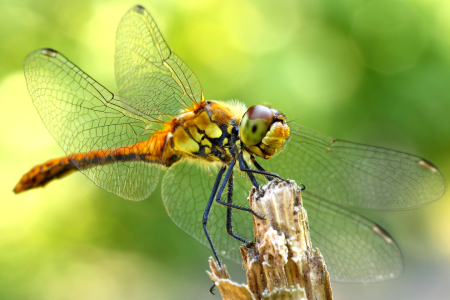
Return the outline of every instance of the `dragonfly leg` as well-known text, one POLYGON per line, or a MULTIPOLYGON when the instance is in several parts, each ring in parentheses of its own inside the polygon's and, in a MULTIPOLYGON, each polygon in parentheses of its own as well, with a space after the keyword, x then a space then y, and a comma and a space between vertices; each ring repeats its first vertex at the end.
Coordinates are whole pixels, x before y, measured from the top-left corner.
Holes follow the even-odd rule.
POLYGON ((249 168, 247 164, 243 158, 242 152, 240 152, 238 156, 239 160, 239 166, 240 170, 246 172, 251 180, 255 187, 256 187, 260 186, 258 185, 254 176, 252 173, 261 174, 267 177, 268 176, 279 178, 281 180, 286 181, 286 180, 282 178, 277 174, 265 171, 261 166, 260 166, 262 170, 254 170, 249 168))
MULTIPOLYGON (((217 195, 216 201, 221 204, 223 203, 227 204, 232 204, 233 177, 232 171, 235 164, 235 160, 233 160, 229 167, 229 169, 226 174, 221 189, 217 195), (220 201, 220 198, 222 194, 224 185, 228 181, 228 193, 227 197, 229 202, 227 203, 220 201)), ((233 233, 232 226, 232 208, 234 207, 227 206, 227 217, 226 228, 229 235, 238 240, 244 243, 248 244, 250 242, 243 238, 233 233)), ((216 286, 215 283, 209 290, 212 295, 215 295, 214 290, 216 286)), ((208 238, 212 248, 212 244, 208 236, 208 238)), ((215 254, 217 261, 219 261, 216 255, 215 254)), ((220 266, 220 261, 219 264, 220 266)))
MULTIPOLYGON (((267 173, 263 167, 258 163, 253 155, 251 155, 251 158, 252 162, 258 170, 263 172, 267 173)), ((301 185, 300 190, 302 191, 306 190, 306 186, 302 183, 299 184, 301 185)), ((273 177, 269 176, 270 175, 265 175, 265 176, 269 181, 273 180, 273 177)))
MULTIPOLYGON (((232 174, 236 161, 237 160, 233 159, 229 166, 229 168, 219 189, 216 196, 216 200, 218 203, 228 207, 228 208, 232 208, 245 211, 250 212, 255 216, 261 219, 265 219, 264 218, 258 215, 253 211, 249 208, 244 207, 232 204, 232 200, 231 202, 227 202, 221 201, 221 199, 226 183, 230 181, 230 177, 232 181, 232 174)), ((232 189, 231 191, 231 198, 232 196, 232 189)))
POLYGON ((306 190, 306 186, 302 183, 299 184, 301 185, 300 190, 302 191, 306 190))
POLYGON ((259 185, 255 177, 252 172, 247 172, 247 170, 251 170, 248 166, 248 165, 245 160, 244 161, 243 159, 239 161, 240 169, 241 170, 246 172, 248 176, 252 183, 255 187, 257 190, 259 187, 259 185))
POLYGON ((212 242, 209 234, 207 230, 207 224, 212 204, 214 200, 214 196, 216 195, 220 182, 224 173, 226 169, 226 165, 224 165, 220 170, 217 176, 206 207, 204 213, 202 221, 205 234, 210 245, 212 251, 217 261, 219 266, 221 267, 221 263, 215 250, 214 246, 212 242))
POLYGON ((214 293, 214 290, 216 286, 214 283, 213 285, 209 290, 212 295, 216 295, 214 293))
MULTIPOLYGON (((258 163, 253 155, 251 155, 251 160, 254 165, 257 169, 257 170, 265 172, 267 171, 258 163)), ((269 176, 270 175, 265 175, 265 176, 269 182, 270 181, 273 180, 273 177, 269 176)))
MULTIPOLYGON (((232 223, 232 207, 227 206, 227 216, 226 229, 228 234, 234 238, 246 244, 250 243, 251 242, 237 235, 233 232, 232 223)), ((233 192, 233 174, 232 172, 228 181, 228 189, 227 202, 228 204, 232 204, 233 192)))

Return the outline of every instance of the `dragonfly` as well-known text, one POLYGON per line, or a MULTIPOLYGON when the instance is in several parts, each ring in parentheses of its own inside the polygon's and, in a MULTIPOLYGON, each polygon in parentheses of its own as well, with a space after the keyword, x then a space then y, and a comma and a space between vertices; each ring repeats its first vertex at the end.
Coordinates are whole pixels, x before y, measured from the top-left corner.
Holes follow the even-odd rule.
POLYGON ((219 257, 241 262, 239 246, 253 240, 253 212, 248 208, 247 197, 250 189, 275 178, 288 178, 304 184, 308 188, 302 193, 304 205, 308 213, 312 243, 322 251, 332 280, 340 282, 376 282, 399 277, 403 268, 402 254, 395 241, 382 227, 346 207, 380 210, 401 210, 420 206, 438 200, 445 192, 445 181, 439 169, 426 159, 396 151, 340 140, 287 120, 287 116, 267 105, 256 105, 247 109, 241 102, 206 100, 198 77, 169 47, 151 15, 144 7, 138 5, 128 11, 119 23, 116 39, 115 72, 119 93, 115 94, 88 75, 59 52, 51 49, 41 49, 29 54, 24 63, 24 72, 31 99, 46 127, 65 152, 66 156, 50 160, 34 167, 21 178, 13 190, 17 193, 43 186, 54 180, 79 171, 104 190, 126 199, 138 201, 146 199, 156 188, 161 170, 165 171, 161 186, 162 201, 173 222, 201 243, 211 248, 215 258, 220 263, 219 257))

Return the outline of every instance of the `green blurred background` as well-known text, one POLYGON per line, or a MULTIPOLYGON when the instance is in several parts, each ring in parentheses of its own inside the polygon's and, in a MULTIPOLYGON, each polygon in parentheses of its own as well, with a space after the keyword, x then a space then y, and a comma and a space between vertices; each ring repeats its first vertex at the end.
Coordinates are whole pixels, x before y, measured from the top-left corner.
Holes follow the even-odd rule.
MULTIPOLYGON (((277 1, 147 0, 142 3, 153 15, 172 49, 194 70, 201 81, 207 99, 238 99, 250 105, 268 101, 299 123, 339 138, 396 149, 425 157, 440 167, 446 178, 450 176, 450 0, 363 0, 277 1)), ((115 32, 118 23, 127 10, 138 3, 131 1, 0 0, 0 98, 3 104, 0 113, 0 161, 1 165, 0 214, 0 299, 220 299, 209 294, 210 281, 205 272, 210 251, 177 228, 168 217, 161 201, 159 187, 149 199, 137 203, 123 200, 98 188, 81 174, 72 175, 45 188, 17 195, 11 190, 24 172, 50 158, 62 156, 63 152, 47 131, 32 104, 26 88, 22 67, 25 56, 33 50, 44 47, 57 49, 97 80, 115 92, 114 65, 115 32)), ((405 256, 405 272, 397 281, 368 285, 333 284, 335 299, 441 299, 447 296, 450 277, 450 197, 448 193, 437 202, 415 210, 395 212, 359 211, 382 225, 395 237, 405 256)), ((244 273, 240 265, 226 261, 233 279, 244 282, 244 273)))

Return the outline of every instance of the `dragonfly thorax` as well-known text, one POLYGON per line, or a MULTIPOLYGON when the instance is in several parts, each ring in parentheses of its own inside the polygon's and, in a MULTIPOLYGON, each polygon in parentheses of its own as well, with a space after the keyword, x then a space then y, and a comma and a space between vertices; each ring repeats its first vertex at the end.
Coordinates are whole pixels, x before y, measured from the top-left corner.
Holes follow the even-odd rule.
POLYGON ((173 133, 168 144, 177 156, 182 157, 198 158, 210 161, 218 161, 228 163, 233 159, 236 138, 232 131, 238 124, 235 112, 225 103, 213 101, 206 101, 199 106, 194 110, 185 112, 177 118, 172 130, 173 133))

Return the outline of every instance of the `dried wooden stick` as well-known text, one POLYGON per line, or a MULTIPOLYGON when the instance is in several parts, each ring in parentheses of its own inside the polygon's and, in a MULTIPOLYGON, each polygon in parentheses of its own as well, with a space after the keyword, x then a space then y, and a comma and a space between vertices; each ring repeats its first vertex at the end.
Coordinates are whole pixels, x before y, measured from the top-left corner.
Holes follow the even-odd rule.
POLYGON ((328 300, 333 299, 330 283, 330 278, 324 261, 319 249, 312 249, 307 214, 303 206, 301 198, 301 191, 293 180, 289 182, 274 180, 257 189, 253 188, 249 197, 250 208, 258 214, 265 217, 264 221, 254 217, 254 225, 255 243, 247 246, 241 246, 240 249, 243 259, 247 277, 247 285, 232 282, 224 264, 221 269, 211 257, 209 261, 212 273, 207 272, 210 277, 225 300, 287 299, 328 300))

